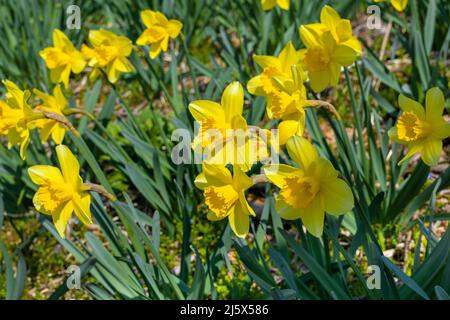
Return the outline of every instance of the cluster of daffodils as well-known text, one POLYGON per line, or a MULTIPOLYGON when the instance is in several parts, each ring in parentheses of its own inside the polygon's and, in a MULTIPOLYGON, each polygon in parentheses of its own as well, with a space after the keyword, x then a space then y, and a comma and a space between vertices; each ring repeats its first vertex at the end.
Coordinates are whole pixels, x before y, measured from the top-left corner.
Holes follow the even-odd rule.
MULTIPOLYGON (((321 157, 313 145, 305 138, 306 108, 321 106, 327 107, 339 117, 332 105, 324 101, 308 99, 307 86, 317 93, 339 82, 341 69, 352 65, 362 53, 361 44, 353 34, 350 20, 342 19, 332 7, 326 6, 321 10, 320 22, 301 26, 299 32, 305 49, 296 50, 289 41, 278 56, 255 55, 254 60, 263 71, 251 79, 247 84, 248 93, 266 98, 266 113, 268 118, 279 122, 275 133, 260 129, 256 136, 243 117, 244 94, 242 86, 236 81, 225 88, 220 104, 212 101, 200 100, 191 103, 188 108, 199 126, 192 147, 195 153, 202 153, 202 171, 194 182, 203 191, 208 212, 207 217, 211 222, 228 218, 230 227, 237 236, 244 237, 249 233, 250 218, 255 215, 245 196, 245 191, 260 182, 271 182, 279 189, 275 206, 278 213, 283 219, 290 220, 301 219, 309 233, 319 238, 322 234, 326 214, 341 215, 353 210, 354 202, 353 194, 346 181, 340 178, 330 161, 321 157), (283 146, 296 166, 269 163, 274 153, 283 157, 283 146), (263 165, 261 175, 251 175, 259 163, 263 165), (248 134, 241 135, 228 133, 246 130, 248 134)), ((399 103, 403 111, 396 124, 389 132, 391 139, 401 144, 405 144, 410 148, 403 161, 420 152, 423 161, 430 166, 437 164, 442 148, 442 140, 450 135, 450 126, 442 117, 445 102, 442 92, 436 88, 428 90, 426 97, 426 110, 418 103, 400 94, 399 103)), ((277 4, 283 8, 288 8, 289 1, 262 1, 264 9, 269 9, 277 4)))
MULTIPOLYGON (((106 74, 108 81, 114 84, 118 80, 121 74, 134 72, 135 70, 129 59, 133 49, 133 44, 131 40, 124 36, 118 35, 110 31, 102 29, 90 31, 88 37, 90 45, 83 44, 80 52, 76 48, 62 31, 56 29, 53 33, 53 47, 44 48, 40 53, 51 73, 51 80, 55 83, 63 83, 67 88, 71 73, 77 74, 83 71, 87 65, 92 69, 90 76, 91 81, 95 79, 102 73, 106 74)), ((160 12, 148 10, 141 11, 141 18, 146 28, 142 35, 137 39, 136 44, 140 46, 150 45, 150 50, 149 54, 152 59, 156 58, 161 52, 167 51, 168 47, 169 39, 174 39, 179 36, 183 25, 179 20, 169 20, 160 12)))
MULTIPOLYGON (((27 148, 30 142, 30 132, 36 129, 39 133, 42 143, 52 140, 56 145, 56 153, 61 168, 45 165, 36 165, 29 168, 28 172, 31 179, 39 187, 33 199, 33 204, 39 212, 52 216, 56 229, 61 237, 65 237, 66 227, 73 212, 84 225, 91 224, 90 191, 95 191, 113 199, 115 198, 101 186, 89 183, 84 183, 79 174, 80 169, 78 161, 67 146, 62 145, 67 130, 71 130, 77 137, 78 133, 65 116, 76 112, 70 108, 60 83, 67 89, 72 74, 80 74, 88 65, 92 70, 89 77, 92 81, 103 73, 110 83, 116 83, 123 73, 129 73, 135 70, 129 58, 133 50, 133 42, 128 38, 103 29, 89 31, 89 45, 83 44, 79 51, 61 30, 56 29, 53 33, 53 46, 44 49, 39 53, 50 71, 50 77, 55 86, 52 94, 45 93, 36 89, 32 90, 22 90, 15 84, 7 79, 3 81, 6 91, 5 99, 0 101, 0 136, 8 139, 8 147, 19 146, 20 156, 25 161, 27 148), (33 107, 30 103, 32 92, 41 102, 33 107)), ((146 29, 137 40, 139 46, 150 46, 149 56, 153 59, 161 52, 167 51, 169 40, 177 38, 181 34, 182 23, 176 20, 169 20, 160 12, 146 10, 141 12, 141 17, 146 29)))
MULTIPOLYGON (((261 0, 261 4, 262 8, 266 11, 270 10, 277 6, 281 9, 286 11, 289 10, 290 6, 290 0, 261 0)), ((408 0, 390 0, 391 5, 398 11, 400 12, 404 11, 408 3, 408 0)), ((386 0, 375 0, 373 1, 377 3, 382 2, 386 2, 386 0)))
MULTIPOLYGON (((244 94, 242 86, 237 82, 228 85, 223 94, 221 104, 211 101, 201 100, 192 102, 188 108, 200 127, 193 142, 194 152, 204 152, 202 171, 195 181, 197 187, 203 190, 208 211, 207 218, 213 221, 228 218, 231 229, 238 237, 244 237, 248 234, 250 217, 256 215, 245 198, 245 191, 257 183, 268 180, 280 189, 276 201, 276 208, 282 219, 293 220, 301 218, 304 225, 311 234, 317 237, 322 235, 325 216, 325 212, 336 215, 344 214, 352 209, 354 201, 352 192, 345 181, 339 178, 339 174, 328 160, 321 158, 313 145, 303 136, 305 132, 306 108, 320 106, 332 106, 322 101, 308 99, 305 83, 308 81, 312 91, 319 92, 338 83, 341 68, 352 65, 361 53, 361 45, 353 35, 350 23, 329 6, 325 6, 321 11, 321 22, 299 27, 300 36, 306 48, 298 51, 290 41, 277 57, 255 55, 254 60, 263 71, 248 82, 247 89, 253 95, 266 97, 266 109, 268 118, 279 121, 278 132, 255 135, 250 133, 244 136, 241 144, 237 143, 236 135, 223 135, 226 130, 245 130, 249 128, 243 116, 244 94), (263 174, 249 177, 253 165, 259 162, 264 163, 269 153, 282 154, 284 145, 296 166, 280 164, 264 164, 263 174), (251 153, 262 149, 267 152, 251 153), (228 156, 227 152, 232 152, 234 156, 228 156), (271 152, 266 151, 269 145, 271 152)), ((266 9, 275 5, 288 6, 289 1, 262 1, 266 9)))

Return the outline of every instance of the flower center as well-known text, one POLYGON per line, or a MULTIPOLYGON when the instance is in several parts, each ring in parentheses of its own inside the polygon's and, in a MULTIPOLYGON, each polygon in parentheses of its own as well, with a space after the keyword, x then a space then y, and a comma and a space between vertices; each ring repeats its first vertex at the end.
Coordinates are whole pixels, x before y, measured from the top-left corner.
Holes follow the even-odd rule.
POLYGON ((286 185, 280 190, 280 195, 289 206, 296 208, 305 208, 309 206, 315 197, 319 189, 319 183, 310 177, 301 177, 296 176, 290 177, 285 179, 286 185))
POLYGON ((36 198, 39 204, 43 207, 46 212, 52 212, 64 203, 72 199, 74 191, 71 185, 67 183, 62 183, 52 182, 47 184, 40 187, 36 194, 36 198))
POLYGON ((397 125, 397 130, 398 138, 405 141, 413 141, 417 140, 426 136, 429 130, 429 125, 418 118, 417 115, 411 112, 405 112, 398 118, 397 125))
POLYGON ((100 66, 105 66, 110 62, 117 56, 117 52, 118 52, 117 48, 113 46, 108 46, 103 44, 96 48, 95 48, 97 60, 100 66))
POLYGON ((292 96, 283 91, 273 91, 271 98, 271 104, 270 106, 273 117, 278 119, 281 118, 286 115, 296 111, 295 106, 295 101, 292 96))
POLYGON ((167 32, 163 27, 155 26, 148 29, 148 39, 149 43, 155 43, 160 41, 167 36, 167 32))
POLYGON ((327 51, 323 48, 319 46, 315 46, 317 47, 312 47, 307 50, 305 56, 305 65, 307 70, 312 71, 322 71, 326 69, 331 59, 331 58, 327 51))
POLYGON ((239 198, 237 193, 231 185, 226 185, 221 187, 215 187, 213 186, 205 188, 204 192, 205 198, 205 202, 211 211, 215 213, 217 217, 222 218, 226 217, 229 210, 232 206, 239 198))
POLYGON ((268 94, 272 93, 272 92, 277 90, 277 89, 274 84, 272 79, 275 75, 279 74, 279 70, 277 68, 273 67, 266 67, 262 73, 261 76, 261 81, 263 85, 263 90, 268 94))

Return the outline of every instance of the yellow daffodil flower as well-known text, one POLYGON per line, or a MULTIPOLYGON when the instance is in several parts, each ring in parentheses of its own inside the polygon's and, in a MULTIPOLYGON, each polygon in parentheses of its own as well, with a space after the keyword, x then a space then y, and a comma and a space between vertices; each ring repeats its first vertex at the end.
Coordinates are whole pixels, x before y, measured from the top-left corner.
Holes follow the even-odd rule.
POLYGON ((131 41, 126 37, 117 35, 110 31, 101 29, 99 30, 93 30, 89 32, 89 40, 93 47, 93 49, 83 44, 81 49, 84 56, 89 60, 88 65, 94 69, 89 78, 93 81, 99 74, 99 68, 105 71, 110 83, 116 83, 122 73, 127 73, 132 72, 135 70, 132 64, 127 58, 132 52, 133 46, 131 41))
POLYGON ((8 140, 8 149, 15 145, 20 145, 20 155, 22 159, 25 159, 26 151, 30 141, 30 134, 29 132, 32 127, 31 121, 35 118, 31 108, 27 102, 31 94, 28 90, 23 91, 12 82, 8 80, 4 80, 3 83, 7 90, 6 97, 6 101, 0 100, 0 136, 6 136, 8 140))
MULTIPOLYGON (((399 12, 403 12, 406 7, 408 3, 408 0, 390 0, 391 5, 399 12)), ((384 2, 387 0, 375 0, 375 2, 384 2)))
MULTIPOLYGON (((63 112, 68 106, 68 101, 64 96, 61 90, 60 86, 56 86, 53 91, 53 95, 49 95, 40 91, 36 89, 33 92, 42 100, 42 104, 36 107, 35 110, 41 110, 54 113, 59 115, 64 116, 63 112)), ((35 121, 36 126, 40 132, 42 142, 47 141, 50 135, 56 144, 61 144, 64 138, 66 130, 66 127, 61 123, 51 119, 41 119, 35 121)))
POLYGON ((41 58, 42 57, 50 71, 52 82, 57 83, 63 82, 66 88, 68 87, 70 74, 73 73, 77 74, 81 72, 87 64, 81 52, 77 50, 65 34, 60 29, 55 29, 53 32, 53 47, 44 48, 40 53, 41 58))
POLYGON ((141 46, 150 45, 150 58, 153 59, 158 56, 161 51, 165 52, 168 48, 169 38, 174 39, 178 37, 184 24, 179 21, 174 19, 168 20, 161 12, 149 10, 145 10, 141 12, 141 18, 147 29, 143 32, 136 42, 136 44, 141 46))
POLYGON ((269 118, 282 119, 278 127, 278 143, 280 146, 285 145, 288 139, 292 136, 296 134, 300 136, 303 134, 306 120, 305 108, 311 106, 310 102, 307 100, 306 89, 303 83, 305 79, 304 72, 300 65, 295 65, 291 67, 292 77, 287 81, 284 80, 287 78, 275 76, 274 75, 273 80, 277 85, 278 91, 274 90, 268 97, 267 108, 267 113, 269 118))
POLYGON ((351 190, 344 180, 338 178, 338 173, 334 168, 330 161, 319 157, 317 150, 304 137, 294 136, 287 141, 287 149, 290 156, 298 165, 298 168, 282 164, 265 166, 264 170, 266 177, 280 189, 275 206, 278 213, 283 219, 290 220, 295 220, 301 218, 308 232, 317 237, 322 236, 324 222, 325 212, 334 215, 341 215, 346 213, 352 209, 354 205, 354 198, 351 190))
POLYGON ((303 58, 303 65, 308 74, 310 81, 310 86, 315 92, 319 92, 323 90, 328 86, 334 86, 339 82, 340 70, 342 66, 349 66, 354 63, 357 57, 357 53, 350 47, 342 44, 338 44, 329 30, 320 34, 301 25, 300 30, 301 39, 307 48, 302 50, 303 58))
POLYGON ((73 212, 83 224, 87 225, 92 224, 90 207, 91 197, 89 193, 89 187, 83 184, 82 178, 78 175, 80 169, 78 161, 72 153, 69 148, 63 145, 56 146, 57 157, 61 168, 45 165, 38 165, 30 167, 28 171, 31 180, 39 187, 33 199, 33 204, 38 211, 44 214, 51 215, 57 231, 62 238, 65 238, 65 232, 67 224, 73 212))
POLYGON ((400 144, 406 144, 408 148, 408 152, 399 164, 408 159, 416 153, 420 153, 423 162, 432 167, 438 163, 443 146, 442 140, 450 136, 450 125, 442 116, 445 105, 445 99, 442 92, 439 88, 435 87, 428 90, 426 94, 426 106, 425 111, 422 105, 415 101, 402 95, 399 96, 399 103, 402 113, 399 117, 395 126, 389 130, 389 135, 391 139, 400 144))
POLYGON ((253 185, 252 179, 245 174, 239 167, 233 167, 233 177, 227 168, 223 166, 210 164, 203 162, 202 167, 202 171, 195 180, 195 185, 200 189, 204 191, 205 202, 210 210, 207 217, 210 221, 217 221, 228 217, 228 220, 232 230, 239 237, 243 238, 249 233, 249 224, 250 216, 255 216, 255 213, 248 203, 244 192, 253 185))
POLYGON ((253 163, 259 159, 267 156, 266 151, 265 143, 258 132, 254 130, 249 130, 246 120, 242 115, 244 102, 244 92, 240 82, 233 82, 226 87, 222 96, 221 104, 212 101, 204 100, 200 100, 194 101, 189 104, 189 110, 193 117, 200 125, 199 131, 193 142, 193 148, 195 152, 207 150, 205 161, 212 163, 224 165, 228 163, 239 165, 246 171, 250 169, 253 163))
POLYGON ((264 10, 266 11, 270 10, 274 7, 278 5, 281 9, 286 10, 286 11, 289 10, 290 4, 290 0, 261 0, 261 4, 264 10))
POLYGON ((259 96, 266 96, 278 90, 276 83, 273 81, 273 77, 286 78, 282 81, 286 81, 292 78, 291 73, 291 67, 300 63, 302 57, 299 50, 296 50, 291 42, 289 41, 277 57, 272 56, 256 55, 253 56, 254 60, 263 70, 260 74, 254 77, 248 82, 247 87, 248 90, 251 94, 259 96))
POLYGON ((320 16, 320 23, 315 23, 302 26, 307 29, 315 31, 319 35, 327 31, 330 31, 337 44, 341 44, 351 47, 359 56, 362 52, 362 48, 360 43, 358 39, 353 35, 350 20, 341 18, 338 12, 337 12, 330 6, 327 5, 322 8, 320 16))

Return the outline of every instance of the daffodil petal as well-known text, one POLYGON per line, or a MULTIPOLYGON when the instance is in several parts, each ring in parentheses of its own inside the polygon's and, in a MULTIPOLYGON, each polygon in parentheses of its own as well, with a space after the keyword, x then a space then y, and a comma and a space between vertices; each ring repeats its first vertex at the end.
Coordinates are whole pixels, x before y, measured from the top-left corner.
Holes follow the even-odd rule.
POLYGON ((264 171, 265 176, 274 184, 279 188, 283 188, 285 185, 285 179, 295 174, 297 174, 301 171, 299 169, 288 165, 282 164, 273 164, 269 165, 265 165, 263 169, 264 171))
POLYGON ((315 200, 308 207, 303 209, 299 209, 301 218, 304 225, 309 233, 316 237, 321 237, 323 230, 325 214, 324 209, 319 201, 315 200))
POLYGON ((278 198, 276 199, 275 206, 276 211, 280 216, 280 217, 286 220, 296 220, 300 218, 300 209, 297 209, 292 207, 285 203, 282 199, 278 198))
POLYGON ((36 165, 29 168, 28 169, 28 173, 33 183, 37 185, 41 185, 49 181, 60 182, 64 182, 61 172, 59 168, 47 165, 36 165))
POLYGON ((402 94, 400 94, 398 100, 400 108, 405 112, 411 112, 417 115, 418 117, 423 119, 425 116, 425 112, 423 106, 419 103, 407 97, 402 94))
POLYGON ((353 208, 354 204, 354 200, 352 192, 350 188, 344 180, 340 179, 331 179, 321 184, 321 191, 323 199, 324 204, 324 208, 326 212, 331 214, 338 215, 345 214, 353 208))
POLYGON ((68 147, 64 145, 58 145, 56 148, 57 157, 60 164, 61 171, 65 181, 75 186, 79 184, 79 173, 80 169, 78 160, 75 157, 68 147))
POLYGON ((53 221, 56 229, 61 238, 65 239, 65 230, 71 215, 74 209, 71 201, 69 201, 64 205, 63 205, 61 209, 52 214, 53 221))
POLYGON ((292 159, 299 165, 301 169, 306 170, 310 164, 319 158, 318 152, 310 142, 306 139, 302 137, 297 136, 293 136, 288 140, 286 145, 289 154, 292 159))
POLYGON ((439 161, 443 143, 442 142, 441 140, 435 139, 427 139, 423 142, 423 146, 421 152, 421 158, 429 167, 437 165, 439 161))
POLYGON ((245 238, 249 231, 250 219, 250 217, 239 202, 237 202, 235 206, 233 208, 228 216, 230 226, 235 235, 241 238, 245 238))
POLYGON ((427 121, 431 123, 435 123, 441 120, 445 105, 445 99, 442 91, 439 88, 435 87, 428 90, 426 94, 426 108, 425 112, 427 121))
POLYGON ((243 111, 244 99, 244 94, 242 86, 239 82, 235 81, 228 85, 225 89, 222 96, 221 104, 225 114, 225 118, 227 122, 231 122, 232 119, 236 116, 241 116, 243 111))

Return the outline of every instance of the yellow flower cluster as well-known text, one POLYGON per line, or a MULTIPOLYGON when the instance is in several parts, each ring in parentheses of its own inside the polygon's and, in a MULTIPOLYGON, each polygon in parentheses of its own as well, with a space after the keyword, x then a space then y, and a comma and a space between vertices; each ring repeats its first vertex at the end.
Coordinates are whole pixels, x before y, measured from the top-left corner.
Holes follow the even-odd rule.
MULTIPOLYGON (((284 165, 266 165, 264 171, 266 178, 281 189, 276 202, 276 208, 282 218, 291 220, 301 218, 308 231, 317 238, 322 235, 325 212, 338 215, 350 211, 353 207, 353 195, 349 187, 343 180, 338 178, 338 173, 327 159, 320 158, 315 148, 302 136, 305 130, 306 108, 325 104, 316 100, 308 100, 305 82, 309 80, 309 84, 313 91, 320 92, 328 86, 335 86, 338 82, 341 68, 353 64, 362 51, 360 43, 353 34, 349 20, 342 19, 336 11, 327 5, 321 12, 321 22, 299 27, 300 36, 306 48, 301 50, 296 50, 290 41, 277 56, 254 55, 254 59, 263 71, 248 82, 247 89, 252 94, 266 97, 267 104, 266 109, 269 118, 280 120, 277 137, 268 135, 267 139, 253 139, 249 136, 244 144, 233 149, 244 161, 238 162, 239 158, 224 157, 224 153, 231 149, 224 147, 215 153, 210 150, 215 148, 216 144, 210 132, 213 128, 222 133, 228 129, 247 129, 247 124, 243 116, 244 94, 241 85, 236 82, 229 85, 224 92, 221 105, 215 102, 202 100, 192 102, 189 107, 191 114, 201 127, 193 143, 194 150, 206 151, 214 155, 203 160, 202 173, 196 178, 196 185, 204 191, 205 202, 210 211, 207 217, 214 221, 228 217, 232 229, 238 237, 245 237, 249 229, 249 218, 255 214, 245 199, 244 192, 253 185, 252 179, 246 175, 254 163, 265 158, 247 153, 252 150, 251 145, 267 146, 273 144, 281 146, 286 145, 290 157, 297 163, 298 167, 292 167, 284 165), (225 165, 232 164, 233 176, 225 165)), ((288 8, 289 1, 262 1, 264 9, 269 9, 277 4, 283 8, 288 8)), ((225 145, 235 140, 221 138, 220 143, 225 145)))
MULTIPOLYGON (((0 100, 0 135, 8 138, 8 148, 19 144, 21 158, 25 160, 27 148, 30 142, 30 130, 38 129, 43 144, 51 137, 56 145, 56 152, 60 168, 44 165, 36 165, 27 169, 31 179, 39 187, 33 199, 34 206, 41 213, 51 215, 58 233, 64 238, 67 224, 73 212, 83 224, 91 224, 90 197, 89 191, 105 192, 100 185, 85 184, 79 174, 80 169, 78 161, 68 147, 61 144, 68 129, 76 131, 64 115, 73 113, 60 87, 61 82, 68 88, 71 74, 80 74, 87 65, 92 68, 90 79, 94 79, 103 72, 110 83, 116 83, 122 73, 129 73, 135 70, 128 58, 133 50, 133 44, 128 38, 103 29, 89 31, 90 46, 83 44, 80 52, 60 29, 53 32, 53 46, 44 49, 39 53, 49 69, 52 82, 57 84, 51 95, 36 89, 32 90, 41 103, 33 108, 29 103, 31 91, 23 90, 9 80, 2 81, 7 91, 5 100, 0 100)), ((179 36, 182 28, 181 21, 169 20, 160 12, 146 10, 141 13, 142 20, 147 28, 137 41, 138 45, 150 45, 150 58, 155 58, 161 51, 167 51, 169 38, 174 39, 179 36)))
MULTIPOLYGON (((116 83, 122 73, 130 73, 135 71, 134 67, 128 59, 133 50, 133 45, 131 40, 124 36, 118 35, 110 31, 102 29, 98 30, 91 30, 88 37, 91 46, 83 44, 81 48, 81 52, 77 50, 65 34, 56 28, 53 33, 53 47, 44 48, 40 53, 51 73, 51 80, 55 83, 63 83, 67 88, 71 73, 77 74, 83 71, 86 65, 93 69, 90 75, 90 79, 93 80, 97 78, 101 72, 105 73, 110 83, 116 83)), ((150 51, 149 55, 153 60, 161 51, 166 52, 168 47, 169 38, 174 39, 180 35, 182 27, 182 23, 177 20, 169 20, 160 12, 148 10, 141 11, 142 20, 147 29, 143 33, 137 40, 136 43, 141 46, 150 45, 150 51)))

